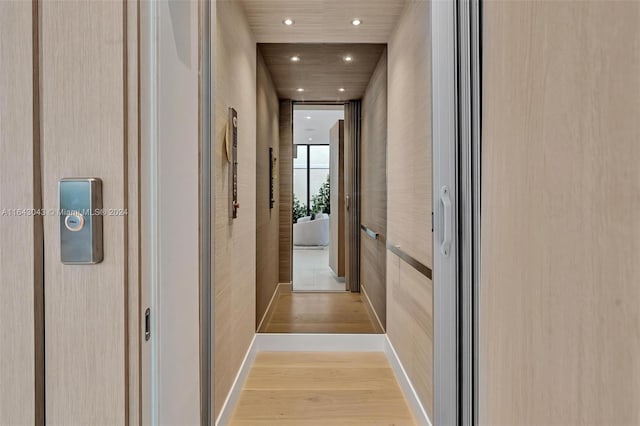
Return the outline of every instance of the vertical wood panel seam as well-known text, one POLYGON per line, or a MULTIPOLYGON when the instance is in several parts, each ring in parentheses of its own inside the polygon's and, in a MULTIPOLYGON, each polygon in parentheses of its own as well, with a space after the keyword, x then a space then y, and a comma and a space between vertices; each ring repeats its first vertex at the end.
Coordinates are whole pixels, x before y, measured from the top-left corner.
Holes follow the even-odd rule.
POLYGON ((129 299, 128 295, 129 285, 129 258, 128 254, 129 246, 128 195, 128 162, 129 158, 128 153, 128 70, 127 64, 128 60, 127 0, 122 0, 122 42, 123 48, 122 53, 123 65, 122 63, 123 111, 123 199, 123 207, 127 213, 123 217, 124 224, 123 229, 123 267, 124 271, 123 288, 123 304, 124 322, 123 326, 124 340, 124 393, 124 424, 129 425, 129 311, 129 299))
MULTIPOLYGON (((141 43, 140 30, 141 26, 140 11, 140 6, 141 2, 137 0, 136 4, 137 36, 136 43, 137 49, 136 54, 137 60, 136 64, 137 68, 136 72, 137 80, 136 93, 137 91, 137 139, 136 143, 137 147, 137 156, 136 161, 137 179, 136 183, 138 187, 137 196, 137 231, 137 240, 138 244, 137 257, 138 264, 136 281, 138 292, 137 309, 138 317, 135 319, 137 323, 136 330, 140 330, 141 312, 143 312, 142 305, 142 253, 141 212, 142 198, 140 189, 141 177, 141 144, 142 132, 141 134, 142 115, 140 109, 141 101, 141 78, 140 74, 141 66, 141 43)), ((139 343, 137 355, 138 361, 138 367, 137 371, 138 379, 138 387, 137 392, 138 402, 138 424, 142 425, 142 349, 140 346, 142 343, 139 332, 136 334, 139 343)))
MULTIPOLYGON (((35 424, 44 426, 45 422, 44 367, 45 369, 44 344, 44 240, 43 219, 41 215, 33 215, 34 239, 33 244, 34 266, 34 412, 35 424)), ((32 4, 32 80, 33 142, 33 149, 32 153, 33 159, 33 209, 42 209, 42 190, 40 120, 40 99, 39 94, 40 82, 39 51, 40 47, 39 38, 39 15, 40 0, 34 0, 32 4)))

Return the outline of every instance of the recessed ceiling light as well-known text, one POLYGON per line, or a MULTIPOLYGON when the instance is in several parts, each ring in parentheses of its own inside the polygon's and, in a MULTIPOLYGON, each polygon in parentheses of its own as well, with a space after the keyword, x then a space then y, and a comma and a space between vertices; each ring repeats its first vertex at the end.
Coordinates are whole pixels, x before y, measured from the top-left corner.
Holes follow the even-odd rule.
POLYGON ((359 26, 362 22, 362 20, 358 18, 354 18, 351 22, 351 24, 355 26, 359 26))
POLYGON ((300 57, 298 56, 293 56, 290 58, 292 62, 298 62, 300 61, 300 57))
POLYGON ((347 62, 351 62, 353 60, 352 56, 348 55, 344 57, 343 60, 347 62))
POLYGON ((304 92, 304 88, 297 88, 297 90, 296 88, 297 92, 304 92))
POLYGON ((345 91, 345 88, 339 88, 338 91, 343 92, 345 91))
POLYGON ((310 137, 309 136, 308 140, 311 141, 314 139, 310 137))
POLYGON ((309 120, 313 117, 310 116, 306 116, 306 119, 309 120))
POLYGON ((284 25, 290 26, 294 24, 296 22, 290 18, 286 18, 286 19, 282 21, 284 25))

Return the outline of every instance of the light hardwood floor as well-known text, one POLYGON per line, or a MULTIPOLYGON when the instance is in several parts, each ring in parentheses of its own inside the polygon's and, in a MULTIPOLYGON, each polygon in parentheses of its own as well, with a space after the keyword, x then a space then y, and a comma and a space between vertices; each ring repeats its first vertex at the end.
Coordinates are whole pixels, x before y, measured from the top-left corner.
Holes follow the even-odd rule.
POLYGON ((230 426, 253 425, 294 425, 299 426, 318 425, 350 425, 387 426, 416 425, 384 352, 339 353, 327 352, 260 352, 257 356, 240 396, 230 426))
POLYGON ((333 292, 323 293, 315 292, 303 293, 291 292, 289 286, 280 286, 288 289, 282 290, 276 297, 265 322, 258 331, 264 333, 378 333, 382 332, 370 313, 367 304, 361 294, 346 292, 333 292))

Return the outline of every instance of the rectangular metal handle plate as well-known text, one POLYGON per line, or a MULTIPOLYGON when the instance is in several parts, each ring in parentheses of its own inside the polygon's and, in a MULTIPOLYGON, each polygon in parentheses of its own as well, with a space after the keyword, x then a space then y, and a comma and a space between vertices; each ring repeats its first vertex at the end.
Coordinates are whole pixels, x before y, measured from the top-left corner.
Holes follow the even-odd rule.
POLYGON ((97 178, 64 178, 59 181, 59 215, 61 263, 66 264, 80 265, 85 264, 97 264, 103 260, 103 244, 102 227, 103 217, 102 194, 102 181, 97 178))

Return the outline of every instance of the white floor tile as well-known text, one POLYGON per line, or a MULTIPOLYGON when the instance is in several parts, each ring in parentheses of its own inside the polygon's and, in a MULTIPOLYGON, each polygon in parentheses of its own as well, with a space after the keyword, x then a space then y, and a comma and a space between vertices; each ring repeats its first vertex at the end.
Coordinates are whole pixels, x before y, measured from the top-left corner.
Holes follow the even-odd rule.
POLYGON ((298 249, 294 248, 293 253, 293 291, 344 291, 345 287, 344 278, 337 278, 329 266, 329 252, 328 247, 321 249, 309 249, 311 248, 298 249))

